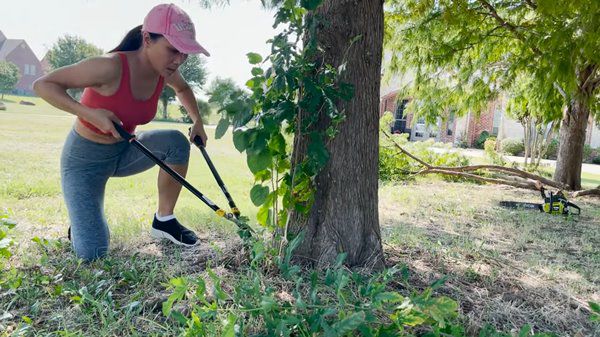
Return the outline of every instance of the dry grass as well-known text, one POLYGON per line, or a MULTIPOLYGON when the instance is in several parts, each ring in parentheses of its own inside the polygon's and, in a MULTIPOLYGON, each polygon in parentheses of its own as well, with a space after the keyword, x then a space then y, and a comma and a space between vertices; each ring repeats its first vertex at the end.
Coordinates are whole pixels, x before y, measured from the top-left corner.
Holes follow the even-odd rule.
POLYGON ((458 300, 463 314, 473 333, 486 322, 504 331, 516 331, 526 323, 531 323, 536 331, 553 332, 562 336, 594 336, 600 334, 600 329, 589 321, 589 308, 586 301, 600 301, 600 253, 597 248, 600 241, 600 200, 588 199, 575 201, 582 207, 582 216, 568 218, 527 211, 509 211, 496 206, 500 200, 539 202, 538 194, 507 187, 448 183, 440 181, 423 181, 407 186, 385 186, 380 189, 380 214, 382 230, 385 238, 389 264, 406 263, 411 271, 410 286, 424 287, 442 276, 449 277, 442 292, 458 300))

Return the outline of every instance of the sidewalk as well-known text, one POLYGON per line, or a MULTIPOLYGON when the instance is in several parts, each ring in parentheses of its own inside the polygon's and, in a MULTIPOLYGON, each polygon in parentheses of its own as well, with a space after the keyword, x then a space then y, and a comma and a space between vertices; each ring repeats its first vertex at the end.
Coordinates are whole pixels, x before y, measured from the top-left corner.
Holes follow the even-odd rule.
MULTIPOLYGON (((466 156, 470 157, 474 157, 481 158, 486 156, 484 150, 476 149, 472 149, 452 148, 448 149, 438 148, 431 148, 434 152, 438 152, 438 153, 447 151, 454 152, 458 152, 466 156)), ((582 166, 582 172, 600 175, 600 165, 583 163, 582 166)), ((502 155, 507 161, 514 162, 523 163, 524 158, 516 156, 502 155)), ((550 166, 554 168, 556 165, 556 160, 541 159, 541 164, 550 166)))

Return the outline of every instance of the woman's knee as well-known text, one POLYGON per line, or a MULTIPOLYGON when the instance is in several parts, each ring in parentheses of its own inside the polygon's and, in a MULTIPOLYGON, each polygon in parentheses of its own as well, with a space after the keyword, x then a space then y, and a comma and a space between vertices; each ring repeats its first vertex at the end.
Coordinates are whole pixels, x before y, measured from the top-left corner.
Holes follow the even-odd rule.
POLYGON ((75 254, 77 257, 87 262, 90 262, 95 260, 106 256, 108 252, 108 243, 104 244, 90 244, 82 245, 74 244, 73 246, 75 254))
POLYGON ((168 130, 166 135, 166 139, 170 146, 170 150, 168 152, 166 161, 167 163, 176 165, 185 164, 189 161, 190 151, 190 144, 188 138, 181 132, 177 130, 168 130))
POLYGON ((100 222, 92 226, 87 226, 75 225, 71 227, 71 237, 73 244, 73 248, 76 256, 86 261, 91 261, 106 256, 109 248, 110 236, 108 227, 100 222))

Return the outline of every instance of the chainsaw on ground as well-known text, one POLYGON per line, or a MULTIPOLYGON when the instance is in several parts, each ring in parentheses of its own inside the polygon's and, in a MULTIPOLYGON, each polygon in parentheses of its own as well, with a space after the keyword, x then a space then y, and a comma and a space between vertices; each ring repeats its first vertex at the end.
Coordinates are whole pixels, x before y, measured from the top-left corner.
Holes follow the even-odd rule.
POLYGON ((576 205, 568 200, 562 191, 558 191, 555 195, 550 191, 548 196, 543 186, 539 188, 544 202, 542 203, 534 203, 510 201, 501 201, 499 206, 512 209, 530 209, 554 215, 580 215, 581 209, 576 205))

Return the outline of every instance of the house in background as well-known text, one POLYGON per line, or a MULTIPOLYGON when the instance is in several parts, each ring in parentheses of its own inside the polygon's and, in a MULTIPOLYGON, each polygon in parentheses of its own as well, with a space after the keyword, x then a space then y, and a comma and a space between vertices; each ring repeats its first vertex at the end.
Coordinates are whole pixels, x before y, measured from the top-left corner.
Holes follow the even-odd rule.
POLYGON ((19 39, 8 39, 0 30, 0 61, 8 61, 14 63, 19 68, 20 78, 16 85, 15 92, 16 94, 27 95, 33 95, 33 82, 43 75, 42 70, 41 63, 28 45, 25 40, 19 39))
POLYGON ((391 111, 395 120, 390 130, 394 133, 408 133, 410 141, 416 141, 432 139, 438 142, 450 143, 457 145, 464 142, 470 147, 483 131, 487 131, 491 135, 500 136, 505 133, 511 135, 500 138, 512 137, 523 138, 523 128, 518 122, 509 120, 503 116, 504 108, 502 99, 491 102, 486 109, 478 115, 474 113, 470 113, 464 116, 456 116, 453 111, 448 113, 445 119, 439 118, 435 124, 427 123, 423 117, 415 119, 412 113, 406 112, 406 106, 410 99, 398 97, 398 90, 394 90, 381 97, 380 104, 380 115, 387 111, 391 111))
POLYGON ((45 75, 51 72, 52 68, 49 61, 49 52, 47 52, 44 56, 40 62, 41 66, 42 75, 45 75))
MULTIPOLYGON (((506 111, 506 99, 502 95, 497 99, 489 103, 487 107, 478 114, 474 112, 458 117, 450 112, 445 120, 438 118, 437 123, 433 125, 427 123, 423 117, 415 120, 413 115, 405 111, 406 105, 411 98, 397 97, 402 83, 406 83, 404 78, 393 78, 387 83, 382 83, 380 105, 380 115, 387 111, 392 112, 394 119, 391 131, 397 133, 408 133, 410 141, 433 139, 438 142, 452 143, 455 147, 463 143, 471 147, 484 130, 499 139, 512 138, 523 139, 524 133, 524 128, 519 122, 507 116, 506 111)), ((600 147, 600 129, 590 117, 586 135, 586 144, 594 148, 600 147)))

